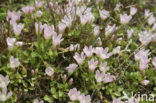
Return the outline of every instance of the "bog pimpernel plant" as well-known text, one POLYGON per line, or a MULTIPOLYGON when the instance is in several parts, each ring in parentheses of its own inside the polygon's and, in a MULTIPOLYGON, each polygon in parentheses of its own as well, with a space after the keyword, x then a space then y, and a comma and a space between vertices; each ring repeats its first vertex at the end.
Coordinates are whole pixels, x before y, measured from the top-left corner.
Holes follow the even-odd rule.
POLYGON ((7 9, 6 19, 1 28, 0 73, 0 101, 6 103, 148 103, 154 103, 154 97, 156 94, 156 28, 156 20, 155 16, 156 8, 150 4, 156 5, 156 1, 140 0, 30 0, 30 3, 27 3, 19 7, 14 7, 7 9), (134 100, 132 93, 141 94, 153 95, 153 99, 147 102, 146 98, 140 99, 136 94, 134 100))

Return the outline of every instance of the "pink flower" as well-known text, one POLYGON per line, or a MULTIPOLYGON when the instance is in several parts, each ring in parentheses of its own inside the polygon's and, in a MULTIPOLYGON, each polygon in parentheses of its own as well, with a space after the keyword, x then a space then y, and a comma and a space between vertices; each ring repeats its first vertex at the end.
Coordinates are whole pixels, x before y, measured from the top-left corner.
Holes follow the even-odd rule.
POLYGON ((140 42, 144 45, 146 45, 150 43, 153 37, 152 33, 149 31, 143 31, 139 33, 139 38, 140 42))
POLYGON ((156 31, 156 23, 154 23, 152 27, 152 30, 155 31, 156 31))
POLYGON ((105 76, 103 80, 106 84, 107 83, 114 81, 112 80, 115 80, 115 76, 114 76, 109 73, 105 74, 105 76))
POLYGON ((108 65, 107 67, 107 62, 102 63, 102 61, 99 67, 102 72, 106 73, 109 69, 108 65))
POLYGON ((121 98, 113 98, 113 102, 111 103, 125 103, 121 101, 121 98))
POLYGON ((100 34, 100 27, 98 26, 94 26, 94 35, 96 36, 100 34))
POLYGON ((134 30, 132 29, 128 30, 127 31, 128 38, 131 38, 133 33, 134 33, 134 30))
POLYGON ((156 20, 154 16, 153 17, 153 13, 148 19, 148 24, 151 25, 154 23, 155 23, 156 20))
POLYGON ((136 14, 137 12, 137 8, 133 7, 131 7, 130 10, 130 15, 132 15, 132 16, 136 14))
POLYGON ((18 24, 14 23, 13 26, 13 30, 16 36, 19 36, 21 32, 24 27, 25 26, 21 23, 18 24))
POLYGON ((69 81, 69 84, 72 85, 73 83, 73 79, 72 77, 69 81))
POLYGON ((75 64, 71 64, 66 68, 68 71, 68 73, 72 74, 77 67, 79 65, 75 64))
POLYGON ((102 82, 104 78, 105 74, 106 73, 100 73, 99 69, 98 71, 97 69, 95 76, 96 81, 98 82, 102 82))
POLYGON ((99 46, 103 45, 102 44, 101 38, 99 36, 96 41, 99 46))
POLYGON ((10 24, 12 24, 16 22, 18 20, 20 20, 20 15, 21 17, 20 11, 17 12, 13 11, 12 12, 8 11, 8 14, 6 19, 7 19, 8 22, 10 19, 10 24))
POLYGON ((24 42, 20 41, 17 41, 16 44, 16 46, 20 47, 23 46, 24 42))
POLYGON ((52 39, 53 37, 53 45, 55 49, 56 46, 60 46, 60 43, 65 39, 62 39, 62 34, 59 34, 58 37, 56 33, 54 33, 52 39))
POLYGON ((80 44, 74 44, 76 45, 70 44, 69 51, 75 51, 80 49, 80 44))
POLYGON ((50 67, 48 67, 47 69, 46 67, 45 73, 49 76, 53 76, 54 72, 54 69, 50 67))
POLYGON ((9 77, 8 75, 4 77, 4 76, 0 74, 0 87, 3 88, 7 88, 7 87, 9 83, 10 82, 9 77))
POLYGON ((30 6, 25 6, 27 7, 23 7, 22 10, 24 14, 32 13, 34 11, 34 7, 30 6))
POLYGON ((2 88, 2 91, 0 93, 0 101, 4 101, 3 102, 7 100, 12 96, 12 92, 7 93, 7 88, 2 88))
POLYGON ((97 67, 98 61, 94 61, 93 57, 89 62, 88 60, 88 65, 90 70, 91 70, 93 73, 96 67, 97 67))
POLYGON ((43 13, 43 12, 39 10, 39 11, 36 12, 36 16, 39 17, 41 17, 43 13))
POLYGON ((20 64, 19 59, 18 58, 14 58, 12 55, 10 58, 10 68, 15 68, 19 66, 20 64))
POLYGON ((139 65, 140 70, 144 71, 147 67, 148 69, 148 63, 151 61, 147 58, 143 59, 141 59, 139 65))
POLYGON ((64 32, 67 26, 63 23, 61 21, 58 25, 59 33, 64 33, 64 32))
POLYGON ((39 8, 43 6, 42 5, 44 4, 44 2, 39 0, 35 0, 35 8, 39 8))
POLYGON ((44 101, 43 100, 39 101, 38 99, 35 99, 33 103, 44 103, 44 101))
POLYGON ((74 88, 72 90, 71 88, 68 94, 68 95, 70 98, 70 100, 74 101, 80 99, 78 97, 80 96, 80 92, 76 90, 78 89, 74 88))
POLYGON ((14 47, 15 41, 16 43, 16 38, 12 38, 8 37, 6 41, 7 41, 8 49, 8 50, 12 50, 14 47))
POLYGON ((101 18, 105 20, 105 19, 109 17, 110 15, 109 11, 105 10, 99 10, 100 16, 101 18))
POLYGON ((62 78, 64 82, 65 81, 67 80, 67 75, 65 73, 62 78))
POLYGON ((149 50, 142 49, 137 53, 135 53, 135 60, 138 61, 139 61, 139 67, 141 71, 142 69, 143 73, 145 69, 148 68, 148 64, 150 60, 148 59, 149 51, 149 50))
POLYGON ((119 11, 120 9, 120 7, 124 6, 119 2, 120 3, 116 4, 116 8, 115 6, 114 10, 119 11))
POLYGON ((141 83, 144 85, 148 85, 149 84, 149 80, 143 80, 141 83))
POLYGON ((86 45, 83 50, 83 51, 86 55, 87 57, 91 57, 93 54, 93 47, 91 46, 87 47, 86 45))
POLYGON ((48 40, 51 39, 52 35, 55 35, 53 34, 57 35, 55 31, 54 30, 54 25, 49 26, 45 25, 44 26, 44 38, 48 40))
POLYGON ((105 29, 105 35, 107 36, 112 33, 119 28, 115 26, 117 25, 115 23, 114 25, 110 26, 112 25, 107 25, 107 27, 105 29))
POLYGON ((154 57, 152 61, 152 63, 156 68, 156 57, 154 57))
POLYGON ((145 50, 143 47, 139 52, 135 53, 135 60, 137 61, 141 61, 143 59, 148 59, 149 51, 150 50, 145 50))
MULTIPOLYGON (((39 26, 37 22, 35 22, 35 30, 38 35, 38 30, 39 26)), ((42 33, 43 28, 44 30, 45 25, 42 25, 41 21, 40 23, 40 33, 42 33)))
POLYGON ((108 53, 108 49, 110 49, 108 47, 104 49, 102 48, 104 47, 96 47, 95 51, 94 51, 98 57, 99 57, 103 60, 109 58, 111 55, 111 53, 108 53))
POLYGON ((120 48, 122 47, 118 46, 117 47, 113 49, 112 54, 119 54, 120 52, 120 48))
POLYGON ((81 52, 81 55, 76 52, 74 56, 73 56, 75 60, 76 60, 79 65, 83 64, 83 63, 85 59, 85 57, 84 52, 81 52))
POLYGON ((120 21, 122 24, 126 24, 130 22, 129 21, 133 18, 132 17, 130 14, 129 16, 126 14, 122 14, 124 15, 120 14, 120 21))
POLYGON ((79 96, 79 99, 80 103, 91 103, 91 99, 90 95, 84 96, 86 95, 82 94, 79 96))
POLYGON ((71 27, 73 19, 74 18, 70 15, 65 15, 63 19, 61 20, 63 24, 64 23, 66 26, 67 27, 71 27))
POLYGON ((152 14, 149 9, 146 9, 145 12, 145 17, 148 18, 151 14, 152 16, 152 14))

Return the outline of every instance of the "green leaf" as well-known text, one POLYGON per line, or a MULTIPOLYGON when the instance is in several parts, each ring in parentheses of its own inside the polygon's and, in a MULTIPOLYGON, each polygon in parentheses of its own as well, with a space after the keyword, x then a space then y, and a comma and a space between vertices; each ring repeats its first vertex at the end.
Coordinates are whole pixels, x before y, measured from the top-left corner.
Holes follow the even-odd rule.
POLYGON ((44 100, 48 102, 48 103, 52 103, 53 102, 53 98, 47 95, 45 95, 44 98, 44 100))

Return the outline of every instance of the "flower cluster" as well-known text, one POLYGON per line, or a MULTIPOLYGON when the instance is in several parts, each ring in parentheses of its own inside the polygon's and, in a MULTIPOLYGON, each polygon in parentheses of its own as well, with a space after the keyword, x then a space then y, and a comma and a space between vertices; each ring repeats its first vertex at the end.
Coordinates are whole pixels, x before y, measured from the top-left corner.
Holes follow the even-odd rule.
POLYGON ((124 7, 125 3, 131 3, 130 0, 121 1, 121 0, 112 1, 108 0, 61 0, 57 1, 53 0, 34 0, 31 5, 23 6, 18 11, 8 10, 4 32, 4 42, 8 49, 3 51, 0 55, 0 72, 1 70, 0 79, 0 101, 15 102, 28 102, 39 103, 50 102, 48 103, 57 102, 68 102, 69 98, 72 102, 88 103, 95 102, 96 103, 105 101, 115 103, 139 103, 139 101, 130 99, 128 100, 121 98, 124 91, 131 90, 140 91, 147 87, 154 91, 154 87, 156 64, 155 50, 156 36, 156 21, 154 13, 149 9, 144 10, 138 3, 124 7), (14 96, 11 92, 7 92, 13 90, 14 96), (8 99, 12 96, 10 101, 8 99), (113 4, 117 3, 116 6, 113 4))

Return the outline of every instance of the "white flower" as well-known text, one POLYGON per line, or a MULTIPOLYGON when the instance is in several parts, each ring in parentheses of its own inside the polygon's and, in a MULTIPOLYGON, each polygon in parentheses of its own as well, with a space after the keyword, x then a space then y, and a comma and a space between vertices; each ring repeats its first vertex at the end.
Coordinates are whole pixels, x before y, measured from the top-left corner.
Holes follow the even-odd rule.
POLYGON ((46 68, 45 72, 48 76, 52 76, 54 73, 54 72, 53 68, 49 67, 47 68, 46 68))
POLYGON ((12 38, 8 37, 6 41, 7 41, 8 49, 11 50, 14 48, 14 45, 16 41, 16 38, 12 38))
POLYGON ((12 55, 10 58, 10 68, 15 68, 19 66, 20 64, 19 59, 18 58, 14 58, 12 55))
POLYGON ((137 12, 137 8, 133 7, 131 7, 130 10, 130 15, 132 15, 132 16, 136 14, 137 12))
POLYGON ((80 63, 80 65, 84 62, 85 58, 84 52, 81 52, 81 55, 76 52, 74 56, 73 56, 75 60, 76 60, 79 65, 80 63))
POLYGON ((126 24, 130 22, 129 21, 133 18, 132 17, 130 14, 129 16, 126 14, 122 14, 124 15, 120 14, 120 21, 122 24, 126 24))
POLYGON ((99 10, 100 16, 101 18, 105 20, 105 19, 109 17, 110 15, 109 11, 105 10, 99 10))
POLYGON ((79 65, 72 63, 74 64, 71 64, 67 67, 66 68, 68 71, 68 73, 72 74, 77 67, 79 65))

